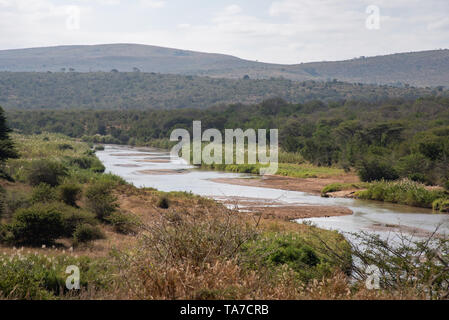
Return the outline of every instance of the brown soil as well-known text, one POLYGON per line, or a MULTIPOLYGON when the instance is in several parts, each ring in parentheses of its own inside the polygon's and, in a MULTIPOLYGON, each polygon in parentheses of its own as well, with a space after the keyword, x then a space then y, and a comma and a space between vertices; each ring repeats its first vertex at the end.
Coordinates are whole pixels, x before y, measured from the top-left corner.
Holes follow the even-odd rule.
POLYGON ((338 216, 351 215, 352 211, 349 209, 344 207, 328 206, 283 206, 279 207, 252 207, 248 209, 253 212, 262 214, 264 218, 283 219, 281 220, 290 221, 298 219, 304 219, 316 217, 325 217, 325 218, 338 216))
POLYGON ((166 169, 162 169, 160 170, 144 170, 138 171, 139 173, 147 175, 171 175, 184 174, 188 173, 188 170, 174 170, 166 169))
POLYGON ((321 194, 321 190, 327 185, 333 183, 356 183, 360 181, 357 176, 348 174, 344 176, 329 178, 297 178, 278 176, 267 176, 260 178, 249 178, 251 179, 243 178, 239 179, 223 178, 213 179, 214 182, 239 185, 248 186, 270 188, 293 191, 307 192, 313 194, 321 194))
POLYGON ((145 160, 139 160, 136 162, 153 163, 168 163, 172 162, 170 160, 162 159, 158 159, 150 160, 152 159, 147 159, 145 160))

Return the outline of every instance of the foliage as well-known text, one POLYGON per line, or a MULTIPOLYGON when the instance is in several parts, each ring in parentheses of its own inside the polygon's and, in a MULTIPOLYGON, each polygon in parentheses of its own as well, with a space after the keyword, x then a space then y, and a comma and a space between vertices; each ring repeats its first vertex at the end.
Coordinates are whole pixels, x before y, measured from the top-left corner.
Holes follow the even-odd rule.
MULTIPOLYGON (((68 276, 66 273, 66 268, 71 265, 79 266, 80 272, 80 285, 83 291, 90 289, 106 288, 111 279, 109 265, 103 260, 84 257, 77 258, 77 257, 62 254, 49 256, 35 253, 26 253, 19 249, 10 254, 0 253, 0 295, 5 298, 14 299, 51 300, 61 298, 63 294, 67 294, 67 297, 74 294, 67 291, 65 282, 68 276)), ((81 293, 77 290, 76 295, 81 293)))
POLYGON ((77 206, 76 202, 81 198, 82 193, 82 189, 80 185, 73 183, 67 183, 60 185, 58 188, 59 195, 59 199, 66 204, 72 206, 76 207, 77 206))
POLYGON ((102 230, 97 226, 93 226, 89 224, 81 224, 79 225, 78 225, 73 235, 75 244, 87 243, 93 241, 102 239, 106 238, 102 230))
POLYGON ((161 197, 158 201, 157 206, 162 209, 168 209, 170 206, 170 200, 165 196, 161 197))
POLYGON ((38 203, 53 202, 57 200, 58 196, 56 193, 56 190, 49 185, 45 183, 41 183, 33 188, 32 194, 31 197, 31 201, 34 203, 38 203))
POLYGON ((384 180, 395 180, 399 178, 399 176, 394 168, 389 164, 385 161, 377 159, 366 160, 361 162, 359 166, 358 173, 361 180, 365 182, 368 182, 384 180))
POLYGON ((6 118, 2 107, 0 107, 0 164, 3 164, 7 159, 12 158, 18 158, 18 154, 11 139, 9 135, 11 131, 11 129, 7 126, 6 122, 6 118))
POLYGON ((65 177, 68 175, 67 168, 61 163, 56 161, 50 160, 38 160, 31 162, 28 172, 27 179, 30 184, 34 186, 44 183, 54 187, 60 184, 63 177, 65 177))
POLYGON ((42 204, 36 204, 29 208, 19 210, 14 214, 13 221, 11 225, 13 235, 16 243, 36 246, 53 244, 55 240, 63 236, 64 232, 63 214, 55 207, 42 204))
POLYGON ((106 219, 107 222, 113 226, 115 231, 122 234, 134 234, 136 231, 139 224, 139 223, 138 219, 134 216, 133 215, 120 212, 113 212, 113 213, 109 215, 106 219))
POLYGON ((376 200, 421 207, 427 208, 431 208, 435 200, 442 198, 447 198, 443 190, 429 190, 422 184, 405 179, 400 181, 392 182, 384 181, 380 181, 370 184, 367 190, 358 192, 357 196, 362 199, 376 200))
MULTIPOLYGON (((224 133, 225 128, 260 129, 279 128, 280 155, 280 174, 301 177, 318 177, 323 173, 302 171, 303 166, 308 169, 306 161, 325 170, 328 166, 332 170, 341 168, 347 171, 361 165, 364 172, 370 171, 373 176, 366 179, 392 178, 398 176, 430 184, 443 185, 449 177, 449 132, 447 124, 449 120, 449 99, 435 95, 422 98, 407 95, 401 99, 384 99, 378 102, 369 102, 362 99, 326 102, 315 100, 302 103, 292 103, 274 98, 250 105, 236 104, 205 109, 180 109, 175 112, 160 110, 96 111, 92 110, 26 111, 10 110, 8 114, 9 122, 12 127, 25 133, 40 132, 44 130, 61 133, 80 138, 114 139, 113 143, 160 146, 168 149, 174 144, 168 139, 173 129, 182 128, 192 131, 192 120, 202 120, 202 129, 215 128, 224 133)), ((242 172, 257 172, 259 168, 253 165, 216 168, 242 172)))
POLYGON ((114 212, 115 212, 118 206, 116 202, 116 198, 112 192, 113 188, 113 184, 107 181, 98 181, 90 185, 86 190, 85 197, 86 195, 86 204, 89 210, 93 212, 99 220, 104 220, 110 216, 114 212))
POLYGON ((437 212, 444 212, 449 213, 449 198, 441 198, 436 200, 435 200, 432 205, 433 206, 433 210, 437 212))
POLYGON ((243 251, 240 259, 252 269, 259 270, 264 267, 267 268, 275 268, 287 266, 293 270, 301 280, 306 282, 312 279, 316 279, 331 274, 333 269, 328 257, 323 256, 306 242, 304 239, 297 234, 292 233, 280 234, 275 234, 267 234, 247 243, 243 247, 243 251))

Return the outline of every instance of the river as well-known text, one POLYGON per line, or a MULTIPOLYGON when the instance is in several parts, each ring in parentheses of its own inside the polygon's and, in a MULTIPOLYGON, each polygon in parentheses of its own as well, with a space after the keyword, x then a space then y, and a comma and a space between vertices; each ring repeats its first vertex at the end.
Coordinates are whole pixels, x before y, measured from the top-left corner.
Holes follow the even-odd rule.
MULTIPOLYGON (((106 167, 106 171, 120 176, 137 187, 150 187, 163 191, 183 191, 188 192, 222 201, 234 200, 241 211, 245 209, 245 201, 265 203, 269 205, 286 205, 290 206, 313 205, 338 206, 346 207, 352 210, 352 215, 324 218, 312 218, 306 219, 319 227, 331 230, 337 230, 343 233, 359 232, 360 231, 375 232, 383 236, 399 231, 423 236, 434 231, 439 226, 438 232, 449 234, 449 215, 439 214, 433 214, 431 210, 372 201, 337 198, 325 198, 301 192, 245 186, 233 185, 215 182, 211 179, 224 178, 256 178, 250 175, 200 170, 194 168, 179 158, 171 158, 168 152, 152 149, 123 146, 107 145, 104 151, 98 151, 97 155, 106 167)), ((304 221, 298 220, 299 224, 304 221)))

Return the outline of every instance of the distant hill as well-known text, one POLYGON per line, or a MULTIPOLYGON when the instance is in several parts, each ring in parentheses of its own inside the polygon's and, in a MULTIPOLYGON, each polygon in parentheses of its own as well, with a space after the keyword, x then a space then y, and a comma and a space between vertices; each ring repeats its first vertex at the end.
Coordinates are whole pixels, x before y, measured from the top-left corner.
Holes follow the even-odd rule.
POLYGON ((205 108, 216 105, 239 103, 252 104, 271 98, 281 98, 289 102, 302 103, 313 100, 330 101, 340 101, 353 100, 371 102, 381 102, 390 98, 413 99, 428 95, 449 95, 449 91, 442 88, 419 88, 411 87, 403 88, 362 84, 355 84, 336 81, 322 82, 311 80, 301 82, 284 79, 258 80, 244 79, 231 79, 135 72, 46 73, 32 72, 0 72, 0 105, 8 109, 72 109, 76 108, 91 109, 158 109, 205 108))
POLYGON ((339 62, 318 62, 293 65, 286 65, 263 63, 240 59, 229 55, 206 53, 134 44, 108 44, 106 45, 78 46, 65 46, 41 48, 6 50, 0 51, 0 71, 25 72, 68 71, 72 69, 78 72, 90 72, 101 71, 108 72, 114 69, 121 72, 137 71, 173 74, 207 76, 221 78, 241 78, 247 75, 254 79, 266 79, 282 77, 287 79, 299 81, 312 80, 328 80, 337 79, 341 81, 366 83, 389 84, 397 85, 406 84, 417 86, 449 86, 449 50, 440 50, 405 53, 374 57, 365 57, 339 62))

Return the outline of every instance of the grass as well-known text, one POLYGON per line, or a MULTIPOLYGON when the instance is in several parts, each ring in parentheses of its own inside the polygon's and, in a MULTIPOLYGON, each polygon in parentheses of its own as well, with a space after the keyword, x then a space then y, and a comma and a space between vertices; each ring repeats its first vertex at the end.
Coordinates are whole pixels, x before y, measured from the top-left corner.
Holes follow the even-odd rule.
POLYGON ((336 192, 340 191, 358 189, 363 189, 368 187, 370 185, 367 183, 332 183, 328 185, 326 185, 322 190, 320 195, 324 196, 328 193, 336 192))
POLYGON ((435 190, 428 190, 425 185, 405 179, 398 181, 382 181, 374 182, 369 185, 367 190, 358 192, 357 197, 361 199, 374 200, 389 202, 425 208, 432 208, 435 201, 439 199, 449 199, 447 192, 439 189, 435 190))
MULTIPOLYGON (((320 167, 309 164, 301 164, 283 163, 279 163, 277 174, 278 175, 299 178, 327 178, 332 177, 341 176, 345 174, 344 170, 336 168, 326 167, 320 167)), ((261 168, 266 167, 266 165, 256 164, 231 164, 227 165, 223 164, 218 164, 206 165, 202 164, 200 168, 238 173, 259 174, 261 168)))

